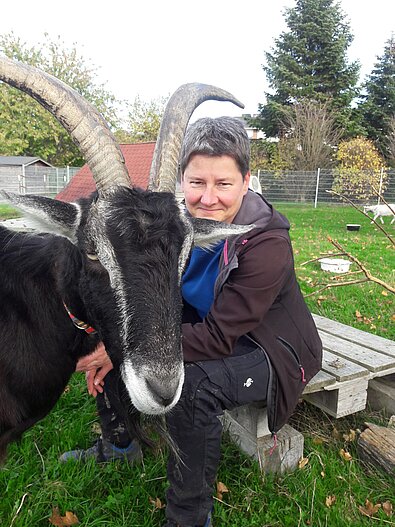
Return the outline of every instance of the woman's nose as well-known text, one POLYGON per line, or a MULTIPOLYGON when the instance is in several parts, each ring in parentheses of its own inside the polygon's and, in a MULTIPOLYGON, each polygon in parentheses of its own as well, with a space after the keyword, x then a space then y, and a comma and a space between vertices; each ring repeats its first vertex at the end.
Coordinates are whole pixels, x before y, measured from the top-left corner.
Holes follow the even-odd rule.
POLYGON ((210 187, 206 187, 202 195, 201 199, 201 203, 205 204, 206 205, 211 205, 215 204, 218 200, 217 195, 216 197, 215 189, 210 187))

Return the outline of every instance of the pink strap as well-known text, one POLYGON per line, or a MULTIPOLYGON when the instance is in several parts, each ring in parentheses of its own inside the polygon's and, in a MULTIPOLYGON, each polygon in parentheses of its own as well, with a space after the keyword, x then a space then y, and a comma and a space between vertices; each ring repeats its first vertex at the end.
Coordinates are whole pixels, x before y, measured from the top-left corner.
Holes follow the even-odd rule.
POLYGON ((228 260, 228 239, 226 239, 224 246, 224 261, 225 265, 228 265, 229 261, 228 260))

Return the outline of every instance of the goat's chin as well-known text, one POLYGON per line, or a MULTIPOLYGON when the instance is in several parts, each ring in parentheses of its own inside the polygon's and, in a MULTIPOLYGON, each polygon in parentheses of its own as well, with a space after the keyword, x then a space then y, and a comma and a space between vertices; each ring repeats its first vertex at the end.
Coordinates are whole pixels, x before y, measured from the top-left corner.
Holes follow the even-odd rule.
MULTIPOLYGON (((160 403, 147 382, 147 374, 138 374, 130 362, 125 362, 121 368, 121 374, 129 396, 134 407, 141 413, 149 415, 162 415, 168 413, 177 403, 181 395, 184 378, 184 371, 182 365, 173 379, 173 384, 177 387, 171 390, 171 396, 164 405, 160 403)), ((156 381, 160 383, 160 378, 155 377, 156 381)), ((166 383, 165 379, 162 383, 166 383)))

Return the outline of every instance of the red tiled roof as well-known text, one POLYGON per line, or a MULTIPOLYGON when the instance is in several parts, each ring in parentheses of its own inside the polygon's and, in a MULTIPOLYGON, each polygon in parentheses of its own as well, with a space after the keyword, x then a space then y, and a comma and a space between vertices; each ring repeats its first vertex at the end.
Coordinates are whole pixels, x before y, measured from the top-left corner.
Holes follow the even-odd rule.
MULTIPOLYGON (((149 143, 127 144, 120 145, 121 150, 125 159, 125 163, 132 182, 133 186, 143 188, 147 188, 151 163, 155 145, 154 141, 149 143)), ((69 183, 56 197, 57 199, 68 202, 72 202, 79 198, 89 196, 96 188, 93 177, 88 165, 84 165, 74 176, 69 183)))

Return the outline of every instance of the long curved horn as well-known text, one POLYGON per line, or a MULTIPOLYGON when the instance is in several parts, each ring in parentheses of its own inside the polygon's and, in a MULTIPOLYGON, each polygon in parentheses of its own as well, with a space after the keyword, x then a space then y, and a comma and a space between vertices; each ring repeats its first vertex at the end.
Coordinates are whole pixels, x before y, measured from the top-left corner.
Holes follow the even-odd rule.
POLYGON ((104 119, 95 108, 74 90, 53 76, 31 66, 0 56, 0 80, 28 94, 36 100, 56 118, 70 134, 91 169, 99 192, 113 185, 131 186, 123 156, 117 142, 104 119))
POLYGON ((168 101, 162 121, 157 141, 151 166, 149 188, 151 190, 160 191, 175 192, 179 158, 183 140, 189 120, 194 110, 202 103, 207 100, 229 101, 244 109, 244 105, 228 92, 211 85, 196 83, 190 83, 180 86, 168 101))

